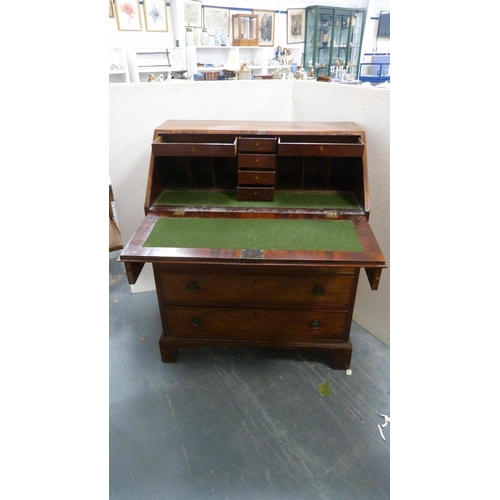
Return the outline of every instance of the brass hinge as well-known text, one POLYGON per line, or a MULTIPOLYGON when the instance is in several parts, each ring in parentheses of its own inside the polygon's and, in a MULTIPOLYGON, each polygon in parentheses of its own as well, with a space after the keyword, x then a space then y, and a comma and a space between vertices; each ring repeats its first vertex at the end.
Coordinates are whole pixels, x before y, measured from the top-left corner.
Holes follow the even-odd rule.
POLYGON ((328 212, 326 215, 327 218, 334 219, 338 219, 339 216, 337 211, 332 211, 334 212, 328 212))

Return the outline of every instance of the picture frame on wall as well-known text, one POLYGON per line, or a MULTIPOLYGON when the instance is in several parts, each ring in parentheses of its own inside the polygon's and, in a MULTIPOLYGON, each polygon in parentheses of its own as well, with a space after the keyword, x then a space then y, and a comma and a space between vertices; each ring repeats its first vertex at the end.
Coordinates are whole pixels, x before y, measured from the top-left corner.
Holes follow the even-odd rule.
POLYGON ((220 31, 225 30, 226 34, 229 35, 230 21, 230 9, 225 8, 213 7, 203 7, 203 25, 207 30, 210 35, 214 35, 216 28, 220 31))
POLYGON ((299 43, 303 43, 305 39, 305 15, 306 9, 287 9, 287 44, 299 43))
POLYGON ((202 28, 202 2, 198 0, 186 0, 184 6, 184 16, 185 26, 196 27, 202 28))
POLYGON ((115 14, 117 21, 117 26, 120 31, 142 31, 142 23, 139 8, 139 0, 115 0, 115 14))
POLYGON ((275 11, 265 10, 253 10, 251 14, 258 15, 258 21, 259 25, 258 34, 258 42, 259 46, 274 46, 275 15, 275 11))
POLYGON ((143 0, 144 14, 145 23, 146 27, 146 31, 159 32, 168 32, 168 24, 166 4, 166 0, 143 0))

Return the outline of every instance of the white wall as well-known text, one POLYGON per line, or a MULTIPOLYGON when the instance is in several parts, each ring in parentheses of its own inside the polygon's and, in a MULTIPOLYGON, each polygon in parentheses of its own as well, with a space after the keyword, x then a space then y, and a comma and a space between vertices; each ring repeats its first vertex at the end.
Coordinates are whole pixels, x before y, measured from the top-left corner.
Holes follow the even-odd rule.
MULTIPOLYGON (((237 81, 191 82, 176 80, 160 84, 115 84, 109 86, 110 98, 109 166, 118 216, 124 242, 128 241, 144 217, 144 205, 152 136, 155 128, 168 119, 232 119, 261 120, 355 121, 367 131, 371 208, 370 224, 386 258, 389 263, 389 91, 363 86, 348 86, 310 81, 237 81)), ((389 345, 389 269, 383 271, 379 292, 370 291, 365 276, 361 276, 354 317, 361 325, 389 345)), ((132 291, 136 292, 155 289, 151 268, 147 266, 132 291)))
MULTIPOLYGON (((143 5, 141 4, 139 9, 143 27, 142 31, 118 31, 115 18, 109 18, 109 48, 121 47, 126 48, 142 48, 175 47, 177 39, 180 46, 184 46, 184 24, 180 18, 183 12, 184 0, 171 0, 167 5, 167 14, 169 30, 165 33, 148 32, 145 30, 143 5)), ((202 5, 211 5, 215 4, 220 7, 233 9, 232 13, 238 13, 237 9, 273 10, 276 12, 275 45, 287 46, 286 10, 290 8, 302 8, 316 4, 302 0, 253 0, 243 6, 238 5, 238 0, 219 0, 215 2, 202 2, 202 5)), ((390 11, 390 0, 319 0, 318 5, 368 9, 363 47, 363 52, 372 52, 375 44, 376 32, 378 21, 372 18, 377 17, 380 11, 390 11)), ((379 39, 378 43, 380 52, 388 52, 389 48, 385 40, 379 39)))
MULTIPOLYGON (((362 54, 379 53, 390 53, 390 39, 386 38, 377 38, 378 21, 378 17, 381 11, 385 12, 390 11, 390 0, 369 0, 367 7, 367 16, 363 40, 362 54)), ((368 57, 362 58, 362 62, 371 62, 371 56, 366 56, 368 57)))

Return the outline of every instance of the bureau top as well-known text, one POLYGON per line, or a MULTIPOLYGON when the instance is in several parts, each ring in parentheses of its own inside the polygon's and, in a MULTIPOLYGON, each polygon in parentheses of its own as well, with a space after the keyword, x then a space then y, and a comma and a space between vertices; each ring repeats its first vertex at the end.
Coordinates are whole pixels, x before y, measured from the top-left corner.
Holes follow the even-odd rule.
POLYGON ((267 135, 286 135, 290 134, 313 135, 333 135, 337 134, 348 135, 358 135, 364 132, 355 122, 307 122, 299 121, 295 122, 279 121, 201 120, 168 120, 156 128, 155 134, 205 134, 208 132, 216 132, 220 134, 267 135))

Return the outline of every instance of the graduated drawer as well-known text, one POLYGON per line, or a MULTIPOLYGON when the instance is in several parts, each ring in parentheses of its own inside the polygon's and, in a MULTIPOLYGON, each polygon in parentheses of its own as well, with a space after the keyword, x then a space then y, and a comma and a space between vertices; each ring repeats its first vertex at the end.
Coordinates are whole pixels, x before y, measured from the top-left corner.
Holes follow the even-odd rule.
POLYGON ((274 186, 275 178, 275 172, 253 171, 248 170, 246 171, 238 171, 238 184, 243 185, 259 185, 274 186))
POLYGON ((291 138, 280 138, 278 142, 278 156, 321 156, 344 157, 362 157, 364 153, 364 144, 360 136, 323 136, 321 137, 313 137, 308 139, 303 137, 291 138))
POLYGON ((242 137, 239 137, 239 152, 276 152, 276 144, 277 138, 242 137))
POLYGON ((190 338, 222 339, 227 338, 248 341, 261 340, 265 342, 316 339, 340 341, 348 338, 348 329, 346 325, 349 311, 270 309, 247 308, 201 307, 164 307, 164 332, 171 338, 179 337, 190 338))
POLYGON ((226 137, 214 135, 196 136, 192 135, 161 135, 156 138, 152 144, 152 154, 155 156, 203 156, 226 157, 232 157, 236 156, 237 146, 237 138, 233 136, 226 137))
POLYGON ((267 155, 245 154, 238 154, 238 168, 254 168, 265 169, 274 168, 276 163, 276 155, 267 155))
POLYGON ((347 272, 329 276, 258 275, 250 274, 182 273, 166 272, 160 272, 160 279, 163 302, 167 304, 192 305, 229 305, 237 307, 243 306, 278 307, 284 308, 305 307, 319 308, 336 306, 345 307, 349 305, 355 279, 354 273, 347 272))

